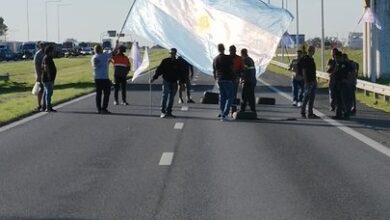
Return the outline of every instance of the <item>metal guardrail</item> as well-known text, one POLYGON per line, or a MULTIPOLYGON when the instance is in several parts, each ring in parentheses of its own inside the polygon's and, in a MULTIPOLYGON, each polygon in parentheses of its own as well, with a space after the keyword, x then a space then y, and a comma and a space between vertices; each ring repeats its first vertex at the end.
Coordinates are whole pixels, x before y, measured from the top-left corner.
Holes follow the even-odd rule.
MULTIPOLYGON (((378 95, 382 95, 383 96, 385 101, 389 103, 390 91, 390 86, 382 85, 358 79, 356 87, 361 90, 367 95, 370 93, 373 93, 375 98, 379 97, 378 96, 378 95)), ((325 72, 317 71, 317 77, 321 79, 329 80, 329 74, 325 72)), ((289 68, 289 64, 284 63, 276 61, 271 61, 271 64, 287 69, 289 68)))

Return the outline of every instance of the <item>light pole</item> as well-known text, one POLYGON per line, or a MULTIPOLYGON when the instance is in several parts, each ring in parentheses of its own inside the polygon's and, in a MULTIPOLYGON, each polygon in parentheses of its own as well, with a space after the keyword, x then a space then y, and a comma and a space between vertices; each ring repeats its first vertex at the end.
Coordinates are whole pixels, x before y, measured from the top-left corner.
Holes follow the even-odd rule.
POLYGON ((325 41, 325 36, 324 19, 324 0, 321 0, 321 18, 322 28, 322 32, 321 49, 321 70, 324 71, 325 69, 325 61, 324 50, 325 44, 324 39, 325 41))
POLYGON ((58 43, 60 43, 60 7, 69 6, 72 4, 60 4, 58 5, 57 6, 57 19, 58 25, 57 23, 58 31, 58 43))
POLYGON ((299 50, 299 5, 298 0, 296 0, 296 50, 299 50))
POLYGON ((30 1, 26 0, 26 9, 27 25, 27 38, 29 42, 30 39, 30 34, 29 19, 29 2, 30 1))
POLYGON ((59 2, 62 0, 46 0, 45 3, 45 14, 46 30, 46 41, 48 41, 48 16, 47 7, 48 3, 53 2, 59 2))

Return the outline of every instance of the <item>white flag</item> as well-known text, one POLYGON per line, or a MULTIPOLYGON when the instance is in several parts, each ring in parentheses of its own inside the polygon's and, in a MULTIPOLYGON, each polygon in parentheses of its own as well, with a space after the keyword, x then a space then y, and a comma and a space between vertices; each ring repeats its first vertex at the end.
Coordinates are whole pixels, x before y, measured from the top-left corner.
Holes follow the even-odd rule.
POLYGON ((138 42, 134 42, 132 45, 130 53, 131 62, 132 62, 131 70, 134 71, 140 67, 142 62, 141 59, 140 53, 138 47, 138 42))
POLYGON ((149 62, 148 47, 145 47, 145 49, 143 59, 141 64, 135 71, 133 75, 132 81, 134 82, 136 78, 137 78, 143 74, 147 69, 149 66, 149 62))
POLYGON ((359 22, 360 23, 362 21, 373 24, 380 30, 382 29, 382 27, 378 18, 374 12, 373 12, 371 8, 367 7, 362 17, 359 22))

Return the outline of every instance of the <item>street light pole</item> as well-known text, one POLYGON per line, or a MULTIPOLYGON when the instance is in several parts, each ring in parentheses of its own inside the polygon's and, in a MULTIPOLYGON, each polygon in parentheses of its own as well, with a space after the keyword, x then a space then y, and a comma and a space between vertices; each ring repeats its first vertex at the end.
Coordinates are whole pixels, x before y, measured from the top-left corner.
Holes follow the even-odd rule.
POLYGON ((324 19, 324 0, 321 0, 321 18, 322 28, 322 32, 321 49, 321 70, 324 71, 325 69, 325 58, 324 53, 325 41, 324 43, 325 36, 324 19))
POLYGON ((30 39, 30 34, 29 19, 29 2, 30 1, 26 0, 26 9, 27 25, 27 38, 29 42, 30 39))
POLYGON ((66 6, 70 6, 72 4, 61 4, 57 5, 57 19, 58 25, 57 23, 58 31, 58 43, 60 43, 60 7, 66 6))
POLYGON ((51 1, 46 0, 45 3, 45 14, 46 30, 46 41, 48 41, 48 14, 47 7, 48 3, 53 2, 59 2, 62 0, 49 0, 51 1))
POLYGON ((296 50, 299 50, 299 5, 298 0, 296 0, 296 50))

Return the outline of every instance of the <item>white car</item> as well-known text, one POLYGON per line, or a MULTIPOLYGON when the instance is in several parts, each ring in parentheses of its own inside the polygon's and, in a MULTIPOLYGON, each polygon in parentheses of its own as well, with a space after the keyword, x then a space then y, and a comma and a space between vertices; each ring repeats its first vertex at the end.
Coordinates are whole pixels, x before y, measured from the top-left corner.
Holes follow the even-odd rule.
POLYGON ((84 47, 80 52, 80 54, 85 55, 93 55, 94 53, 93 49, 90 47, 84 47))

